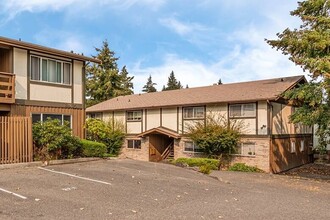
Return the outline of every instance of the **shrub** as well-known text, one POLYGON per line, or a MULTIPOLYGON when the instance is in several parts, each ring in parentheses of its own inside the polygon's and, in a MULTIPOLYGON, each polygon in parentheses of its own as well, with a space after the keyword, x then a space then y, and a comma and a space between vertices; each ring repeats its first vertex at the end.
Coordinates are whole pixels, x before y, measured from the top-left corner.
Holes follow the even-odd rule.
POLYGON ((86 157, 103 157, 107 152, 107 148, 105 144, 97 142, 86 140, 81 140, 82 148, 82 155, 86 157))
POLYGON ((242 122, 235 120, 231 120, 229 123, 223 116, 208 114, 205 122, 202 120, 197 121, 191 125, 187 126, 187 133, 188 137, 192 140, 209 156, 218 156, 222 154, 227 154, 235 152, 240 139, 241 129, 242 131, 243 126, 242 122))
POLYGON ((203 173, 204 174, 210 174, 211 172, 212 167, 208 164, 204 164, 206 165, 201 165, 199 168, 199 172, 203 173))
POLYGON ((219 160, 206 158, 179 158, 173 162, 175 163, 173 164, 186 164, 191 167, 196 167, 207 166, 212 170, 218 170, 219 164, 219 160))
POLYGON ((234 165, 230 166, 228 170, 231 171, 249 172, 263 172, 262 170, 258 168, 253 166, 249 166, 244 163, 235 163, 234 165))
POLYGON ((35 158, 42 160, 48 160, 52 158, 71 158, 75 156, 79 156, 81 152, 81 145, 79 139, 76 137, 72 136, 72 132, 67 122, 63 126, 60 120, 56 119, 52 120, 48 119, 43 122, 38 122, 33 125, 32 134, 33 132, 33 140, 35 151, 35 158))
POLYGON ((117 121, 112 122, 105 122, 98 119, 89 119, 86 121, 87 139, 90 140, 100 142, 106 145, 107 149, 107 153, 115 155, 118 155, 121 148, 122 147, 125 135, 124 130, 124 125, 121 123, 117 121))

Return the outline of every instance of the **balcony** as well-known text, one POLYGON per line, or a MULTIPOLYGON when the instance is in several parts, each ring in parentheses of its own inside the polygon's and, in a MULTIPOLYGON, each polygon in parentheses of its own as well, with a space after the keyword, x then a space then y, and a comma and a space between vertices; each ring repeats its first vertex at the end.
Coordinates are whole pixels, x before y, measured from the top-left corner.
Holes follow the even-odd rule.
POLYGON ((15 103, 15 75, 11 73, 1 72, 0 73, 0 103, 5 103, 10 104, 15 103))

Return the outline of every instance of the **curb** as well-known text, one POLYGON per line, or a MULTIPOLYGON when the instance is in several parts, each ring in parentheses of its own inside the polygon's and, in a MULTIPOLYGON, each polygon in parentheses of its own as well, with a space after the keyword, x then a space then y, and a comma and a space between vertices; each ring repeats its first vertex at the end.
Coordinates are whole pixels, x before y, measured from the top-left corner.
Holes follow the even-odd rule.
MULTIPOLYGON (((93 161, 102 160, 102 158, 79 158, 75 159, 71 159, 55 160, 50 160, 48 166, 55 165, 68 164, 77 163, 88 162, 93 161)), ((6 164, 0 165, 0 170, 9 169, 20 168, 35 167, 40 166, 44 166, 43 162, 41 161, 36 161, 34 162, 22 163, 6 164)))

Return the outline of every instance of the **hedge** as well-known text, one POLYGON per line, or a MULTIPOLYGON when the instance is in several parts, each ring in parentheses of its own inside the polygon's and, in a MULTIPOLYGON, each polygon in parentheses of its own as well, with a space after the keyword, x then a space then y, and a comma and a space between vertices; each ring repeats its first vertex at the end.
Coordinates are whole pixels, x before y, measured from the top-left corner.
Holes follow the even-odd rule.
POLYGON ((83 156, 88 157, 103 157, 107 152, 107 148, 105 144, 88 140, 81 140, 82 146, 82 152, 83 156))
POLYGON ((186 164, 191 167, 196 167, 207 166, 211 168, 213 170, 218 170, 219 164, 219 160, 206 158, 179 158, 173 162, 175 163, 173 164, 186 164))

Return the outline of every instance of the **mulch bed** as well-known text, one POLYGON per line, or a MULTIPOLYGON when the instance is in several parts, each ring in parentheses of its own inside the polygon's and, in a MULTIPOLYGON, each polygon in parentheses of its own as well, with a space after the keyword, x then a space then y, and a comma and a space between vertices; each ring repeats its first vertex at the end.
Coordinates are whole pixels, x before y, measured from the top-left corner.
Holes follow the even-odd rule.
POLYGON ((319 164, 314 163, 310 164, 307 164, 297 168, 292 169, 288 171, 281 173, 282 175, 286 175, 298 177, 308 178, 318 180, 323 180, 329 182, 330 182, 330 164, 319 164))

